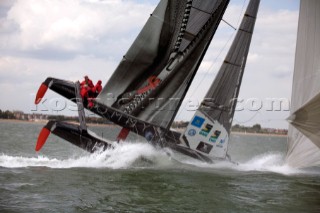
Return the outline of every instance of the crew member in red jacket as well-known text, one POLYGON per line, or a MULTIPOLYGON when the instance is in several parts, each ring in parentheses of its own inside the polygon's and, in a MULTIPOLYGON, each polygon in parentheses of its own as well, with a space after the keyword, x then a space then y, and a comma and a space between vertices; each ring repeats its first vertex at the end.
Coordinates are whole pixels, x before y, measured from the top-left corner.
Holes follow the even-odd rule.
POLYGON ((89 78, 88 76, 84 76, 85 80, 81 82, 80 87, 80 92, 83 99, 90 97, 92 97, 93 93, 92 92, 92 88, 93 90, 94 86, 92 82, 89 78))
POLYGON ((101 92, 102 88, 102 82, 100 79, 92 90, 94 97, 97 97, 100 92, 101 92))
POLYGON ((91 78, 90 80, 88 76, 84 76, 85 80, 84 78, 84 82, 83 80, 80 85, 82 88, 82 86, 86 86, 90 88, 93 88, 94 87, 94 83, 93 85, 91 78))

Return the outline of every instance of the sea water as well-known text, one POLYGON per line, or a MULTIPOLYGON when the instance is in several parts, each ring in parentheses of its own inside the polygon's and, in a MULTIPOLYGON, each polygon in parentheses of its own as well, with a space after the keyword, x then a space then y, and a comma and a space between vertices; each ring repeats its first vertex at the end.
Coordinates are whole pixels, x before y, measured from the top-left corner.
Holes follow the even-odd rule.
MULTIPOLYGON (((210 164, 187 158, 170 150, 158 150, 144 142, 142 138, 131 136, 127 142, 118 145, 115 149, 93 154, 89 154, 70 144, 52 135, 39 153, 34 152, 36 140, 43 124, 31 123, 5 122, 1 121, 0 130, 0 212, 170 212, 299 212, 320 212, 320 170, 316 168, 302 170, 288 167, 284 162, 286 147, 286 137, 240 135, 232 135, 230 144, 229 153, 236 164, 225 162, 210 164)), ((112 126, 104 127, 91 127, 98 135, 111 139, 115 138, 120 129, 112 126)))

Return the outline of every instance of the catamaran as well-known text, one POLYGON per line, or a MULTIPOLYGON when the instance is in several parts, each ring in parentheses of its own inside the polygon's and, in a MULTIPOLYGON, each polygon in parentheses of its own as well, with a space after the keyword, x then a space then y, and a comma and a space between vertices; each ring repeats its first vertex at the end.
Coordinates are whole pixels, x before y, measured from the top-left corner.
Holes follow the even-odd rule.
POLYGON ((78 104, 80 125, 73 124, 61 121, 50 120, 39 134, 36 151, 40 150, 51 133, 85 150, 92 152, 103 149, 112 148, 115 141, 100 138, 86 127, 84 108, 122 127, 117 140, 125 140, 130 132, 140 135, 152 144, 158 147, 167 147, 191 157, 210 163, 216 160, 226 159, 228 147, 230 130, 249 50, 259 6, 261 0, 250 0, 246 11, 233 43, 215 79, 198 109, 184 132, 180 133, 170 129, 172 123, 193 80, 227 8, 230 0, 161 0, 136 39, 125 55, 108 82, 94 101, 94 106, 90 108, 84 105, 80 92, 79 82, 72 82, 49 77, 43 82, 38 91, 35 102, 40 103, 48 88, 78 104))

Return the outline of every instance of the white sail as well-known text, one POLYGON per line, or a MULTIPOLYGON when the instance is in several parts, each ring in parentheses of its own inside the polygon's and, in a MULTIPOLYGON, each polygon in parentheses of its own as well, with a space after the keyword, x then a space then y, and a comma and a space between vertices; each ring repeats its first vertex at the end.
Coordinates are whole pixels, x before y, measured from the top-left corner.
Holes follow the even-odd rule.
POLYGON ((289 119, 288 119, 292 125, 289 129, 288 146, 288 150, 286 160, 287 164, 294 167, 303 167, 320 166, 320 0, 301 0, 296 56, 294 76, 293 83, 291 115, 289 119))

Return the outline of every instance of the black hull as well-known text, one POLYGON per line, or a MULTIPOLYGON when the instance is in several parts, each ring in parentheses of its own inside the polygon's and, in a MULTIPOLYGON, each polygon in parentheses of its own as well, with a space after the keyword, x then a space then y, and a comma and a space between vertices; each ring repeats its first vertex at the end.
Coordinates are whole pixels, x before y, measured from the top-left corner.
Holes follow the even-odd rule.
MULTIPOLYGON (((140 120, 133 116, 124 113, 118 110, 95 102, 95 106, 91 108, 85 108, 102 117, 145 138, 154 145, 158 147, 168 147, 176 151, 196 159, 207 162, 212 163, 211 159, 187 147, 181 146, 179 145, 180 141, 179 139, 181 134, 140 120)), ((47 128, 50 132, 87 151, 92 153, 98 149, 106 149, 112 147, 111 142, 97 137, 85 130, 83 130, 77 125, 64 122, 53 121, 49 121, 47 125, 43 128, 47 128)), ((44 85, 57 93, 76 103, 75 83, 53 78, 47 78, 43 85, 44 85)))
POLYGON ((52 133, 57 136, 66 140, 74 145, 79 147, 91 153, 92 153, 98 150, 104 150, 112 147, 111 142, 98 137, 91 133, 87 131, 83 131, 78 125, 59 121, 49 121, 45 127, 44 128, 49 130, 52 133))

